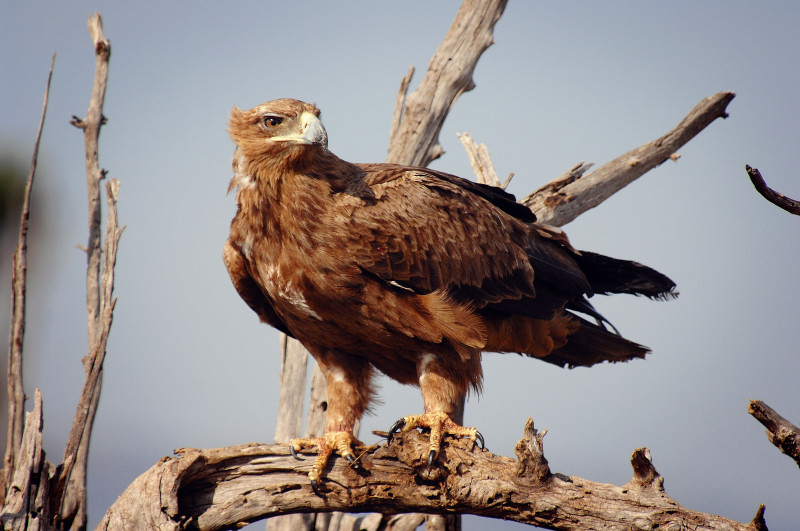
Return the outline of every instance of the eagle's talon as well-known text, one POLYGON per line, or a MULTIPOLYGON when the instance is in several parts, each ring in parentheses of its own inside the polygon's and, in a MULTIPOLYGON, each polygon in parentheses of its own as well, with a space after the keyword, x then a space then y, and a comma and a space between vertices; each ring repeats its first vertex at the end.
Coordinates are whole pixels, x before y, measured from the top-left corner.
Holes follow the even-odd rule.
POLYGON ((438 454, 437 450, 431 449, 429 453, 428 459, 427 461, 429 466, 432 466, 438 454))
POLYGON ((312 489, 316 494, 320 496, 322 495, 320 491, 319 490, 319 485, 317 480, 315 479, 311 479, 310 482, 312 489))
POLYGON ((299 456, 299 455, 292 444, 289 445, 290 450, 290 454, 297 460, 302 461, 306 460, 305 459, 299 456))
POLYGON ((483 435, 478 431, 477 430, 475 435, 476 439, 476 442, 478 442, 480 446, 481 450, 485 450, 485 443, 483 435))
POLYGON ((387 444, 391 444, 392 439, 395 433, 400 433, 405 426, 406 422, 405 418, 401 418, 393 424, 389 431, 387 435, 387 444))

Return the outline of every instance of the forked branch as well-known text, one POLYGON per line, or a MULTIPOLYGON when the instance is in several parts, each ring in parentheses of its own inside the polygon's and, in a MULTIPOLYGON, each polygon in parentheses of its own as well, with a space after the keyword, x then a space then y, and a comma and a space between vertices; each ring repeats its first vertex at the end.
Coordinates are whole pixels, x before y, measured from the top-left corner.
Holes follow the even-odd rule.
POLYGON ((445 38, 429 63, 428 71, 417 89, 405 98, 405 92, 409 86, 413 69, 403 78, 394 113, 387 162, 418 166, 425 166, 443 154, 438 138, 444 120, 459 95, 474 88, 473 73, 478 60, 484 51, 494 42, 492 29, 503 13, 507 0, 464 0, 445 38))
POLYGON ((100 395, 104 357, 112 321, 115 301, 113 297, 114 275, 117 247, 122 232, 117 223, 117 205, 119 182, 115 179, 106 184, 107 216, 105 242, 102 238, 101 210, 102 182, 105 178, 105 171, 100 168, 98 142, 101 128, 106 120, 103 111, 111 47, 104 34, 101 16, 97 14, 88 18, 88 27, 96 58, 95 76, 88 110, 85 119, 73 118, 72 123, 84 132, 89 213, 89 237, 87 247, 87 305, 89 353, 83 360, 86 376, 64 453, 61 470, 54 490, 53 505, 60 521, 79 529, 86 527, 86 477, 89 447, 94 419, 100 395))

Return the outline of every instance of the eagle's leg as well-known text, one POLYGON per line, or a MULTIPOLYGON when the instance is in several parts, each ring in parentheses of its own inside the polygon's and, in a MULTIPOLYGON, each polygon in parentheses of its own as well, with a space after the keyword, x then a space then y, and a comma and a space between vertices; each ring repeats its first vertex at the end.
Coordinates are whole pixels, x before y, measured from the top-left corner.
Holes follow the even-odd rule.
POLYGON ((445 435, 468 438, 484 447, 483 437, 476 428, 460 426, 451 419, 456 406, 465 395, 470 384, 480 379, 480 353, 476 351, 476 360, 470 360, 456 368, 444 365, 438 356, 430 354, 423 355, 418 363, 418 376, 424 403, 424 413, 420 415, 411 415, 397 421, 390 430, 388 439, 390 443, 393 434, 399 431, 404 432, 416 428, 426 428, 430 430, 430 443, 427 463, 432 464, 440 451, 442 439, 445 435))
POLYGON ((365 359, 331 352, 312 352, 326 378, 327 408, 326 434, 321 438, 291 439, 290 446, 293 456, 306 449, 317 450, 317 456, 309 473, 309 478, 315 490, 331 455, 336 452, 353 464, 357 463, 353 448, 365 446, 353 435, 353 429, 356 422, 362 416, 368 405, 372 392, 371 382, 372 374, 372 367, 365 359))

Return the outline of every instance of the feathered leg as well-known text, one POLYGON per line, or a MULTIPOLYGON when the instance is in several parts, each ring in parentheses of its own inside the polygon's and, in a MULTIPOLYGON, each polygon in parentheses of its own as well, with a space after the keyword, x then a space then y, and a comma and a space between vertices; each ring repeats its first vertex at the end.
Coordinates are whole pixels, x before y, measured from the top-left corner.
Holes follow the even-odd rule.
POLYGON ((448 435, 468 438, 484 447, 483 437, 476 428, 464 427, 457 424, 451 418, 456 406, 466 394, 470 385, 478 386, 481 378, 480 361, 480 353, 476 351, 474 359, 462 361, 457 368, 444 364, 438 356, 431 354, 421 356, 417 370, 424 403, 424 413, 420 415, 411 415, 397 421, 390 430, 388 438, 389 444, 394 433, 408 431, 415 428, 426 428, 430 430, 430 445, 427 463, 432 464, 440 450, 443 436, 448 435))
POLYGON ((312 487, 316 490, 323 471, 332 453, 336 452, 352 463, 356 462, 353 447, 364 446, 353 434, 354 426, 366 410, 372 394, 371 380, 373 371, 371 365, 363 358, 347 356, 337 352, 335 356, 328 352, 312 352, 326 379, 328 405, 325 436, 319 438, 303 439, 292 439, 289 444, 292 452, 297 458, 297 453, 307 449, 317 449, 317 457, 309 473, 312 487))

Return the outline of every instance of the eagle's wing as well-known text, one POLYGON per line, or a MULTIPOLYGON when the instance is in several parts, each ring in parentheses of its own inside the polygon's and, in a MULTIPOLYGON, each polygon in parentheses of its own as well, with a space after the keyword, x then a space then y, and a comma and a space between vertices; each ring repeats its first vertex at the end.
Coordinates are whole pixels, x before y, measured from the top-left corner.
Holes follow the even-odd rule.
POLYGON ((591 291, 588 281, 566 247, 549 233, 538 230, 530 210, 514 201, 513 196, 499 189, 427 169, 381 164, 360 165, 366 172, 365 180, 374 193, 374 200, 350 213, 348 249, 362 270, 400 289, 409 289, 422 295, 439 289, 455 300, 475 308, 507 313, 523 313, 533 317, 548 318, 568 300, 591 291))
POLYGON ((260 320, 293 337, 286 326, 274 310, 271 303, 263 293, 251 274, 246 260, 237 246, 228 240, 223 249, 223 260, 235 288, 241 297, 254 312, 259 316, 260 320))

